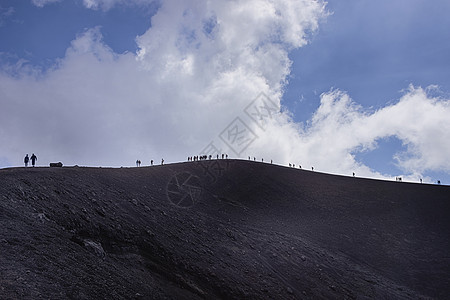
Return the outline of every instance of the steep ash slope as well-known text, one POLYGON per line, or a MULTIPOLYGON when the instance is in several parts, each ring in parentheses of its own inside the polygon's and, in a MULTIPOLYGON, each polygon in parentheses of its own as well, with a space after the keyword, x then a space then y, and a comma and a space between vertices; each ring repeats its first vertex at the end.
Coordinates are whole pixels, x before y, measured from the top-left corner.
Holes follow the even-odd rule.
POLYGON ((450 291, 450 247, 450 187, 379 181, 330 175, 254 162, 230 160, 214 160, 149 167, 113 169, 68 167, 58 168, 0 169, 0 299, 75 298, 79 299, 116 298, 185 299, 207 298, 290 299, 307 298, 416 298, 420 297, 445 298, 450 291))

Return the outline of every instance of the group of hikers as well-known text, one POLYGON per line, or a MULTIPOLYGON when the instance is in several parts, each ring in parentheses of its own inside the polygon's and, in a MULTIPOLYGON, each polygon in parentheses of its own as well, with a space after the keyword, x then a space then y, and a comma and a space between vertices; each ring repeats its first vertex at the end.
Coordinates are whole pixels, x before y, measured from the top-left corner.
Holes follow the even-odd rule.
MULTIPOLYGON (((253 161, 256 161, 256 157, 253 157, 253 161)), ((248 160, 251 160, 251 158, 252 157, 248 156, 248 160)), ((265 159, 261 158, 261 162, 264 162, 264 160, 265 159)), ((273 160, 270 160, 270 164, 274 163, 273 162, 273 160)))
MULTIPOLYGON (((289 167, 291 167, 295 168, 295 164, 291 163, 293 164, 289 163, 289 167)), ((297 166, 300 168, 298 169, 302 169, 301 165, 297 166)), ((313 166, 312 169, 313 171, 313 166)))
MULTIPOLYGON (((33 153, 30 158, 28 154, 27 153, 24 159, 25 168, 26 166, 27 168, 30 161, 33 168, 36 164, 37 158, 37 156, 33 153)), ((188 161, 197 161, 205 160, 209 159, 210 160, 214 157, 211 155, 202 155, 198 156, 190 156, 188 157, 188 161)), ((228 154, 220 154, 222 155, 217 154, 215 159, 219 159, 221 156, 221 159, 228 159, 228 154)), ((142 163, 140 159, 136 160, 136 167, 140 167, 142 163)), ((395 179, 400 182, 402 181, 402 177, 396 177, 395 179)), ((295 168, 295 164, 291 163, 289 163, 289 167, 291 167, 295 168)), ((154 163, 153 158, 150 162, 150 164, 152 167, 154 163)), ((161 165, 164 165, 164 160, 162 157, 161 161, 161 165)), ((298 165, 299 169, 303 169, 301 165, 298 165)), ((439 181, 438 179, 437 184, 441 184, 440 179, 439 181)), ((420 179, 420 183, 424 182, 423 181, 421 177, 420 179)), ((248 160, 252 160, 250 156, 248 156, 248 160)), ((256 157, 253 157, 253 160, 256 161, 256 157)), ((314 167, 311 167, 311 170, 314 171, 314 167)), ((272 162, 274 161, 270 160, 270 164, 274 163, 272 162)), ((355 177, 355 173, 353 171, 353 177, 355 177)), ((264 162, 264 160, 262 157, 261 161, 264 162)))
MULTIPOLYGON (((136 166, 139 167, 140 167, 142 162, 140 162, 142 161, 138 159, 137 161, 136 159, 136 166)), ((150 160, 150 165, 153 166, 154 164, 154 160, 152 160, 154 159, 150 160)), ((162 165, 164 164, 164 160, 162 157, 161 164, 162 165)))
MULTIPOLYGON (((213 157, 210 153, 209 157, 208 155, 194 156, 189 156, 187 159, 187 161, 196 161, 207 160, 209 158, 210 161, 213 157)), ((228 159, 228 154, 221 154, 221 159, 228 159)), ((216 159, 219 159, 219 154, 217 154, 216 157, 216 159)))
POLYGON ((37 160, 37 156, 33 153, 31 157, 30 158, 28 154, 27 153, 24 159, 25 168, 26 167, 27 167, 31 159, 31 163, 33 167, 34 167, 37 160))

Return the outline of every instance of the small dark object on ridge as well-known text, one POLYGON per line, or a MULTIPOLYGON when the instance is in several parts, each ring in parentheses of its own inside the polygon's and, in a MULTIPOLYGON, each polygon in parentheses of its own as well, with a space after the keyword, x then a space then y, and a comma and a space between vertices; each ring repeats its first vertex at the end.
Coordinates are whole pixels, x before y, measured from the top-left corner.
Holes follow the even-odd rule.
POLYGON ((62 162, 57 162, 59 163, 50 163, 50 167, 62 167, 63 166, 62 162))

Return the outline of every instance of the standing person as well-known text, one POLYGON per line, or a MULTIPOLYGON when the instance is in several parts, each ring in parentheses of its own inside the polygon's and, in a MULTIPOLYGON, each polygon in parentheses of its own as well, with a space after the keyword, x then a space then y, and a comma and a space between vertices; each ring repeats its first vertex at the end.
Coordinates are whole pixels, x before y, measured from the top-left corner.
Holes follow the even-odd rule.
POLYGON ((165 164, 164 163, 164 159, 161 160, 161 165, 165 164))
POLYGON ((36 160, 37 162, 37 156, 33 153, 30 159, 31 159, 32 165, 34 168, 35 164, 36 160))
POLYGON ((29 157, 27 153, 24 159, 25 168, 26 166, 27 168, 29 161, 29 157))
POLYGON ((153 158, 151 161, 151 166, 153 166, 153 158))

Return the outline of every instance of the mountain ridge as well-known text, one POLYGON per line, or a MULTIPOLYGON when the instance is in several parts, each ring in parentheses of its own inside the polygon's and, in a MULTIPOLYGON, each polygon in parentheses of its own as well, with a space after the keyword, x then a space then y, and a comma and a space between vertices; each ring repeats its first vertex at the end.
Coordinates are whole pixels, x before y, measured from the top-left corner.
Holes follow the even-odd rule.
POLYGON ((97 168, 75 167, 51 168, 20 168, 0 170, 1 258, 0 298, 7 298, 148 298, 152 299, 241 298, 258 299, 281 298, 285 299, 310 298, 445 298, 449 291, 450 263, 448 257, 450 229, 450 187, 392 182, 327 174, 244 160, 207 160, 138 168, 97 168))

